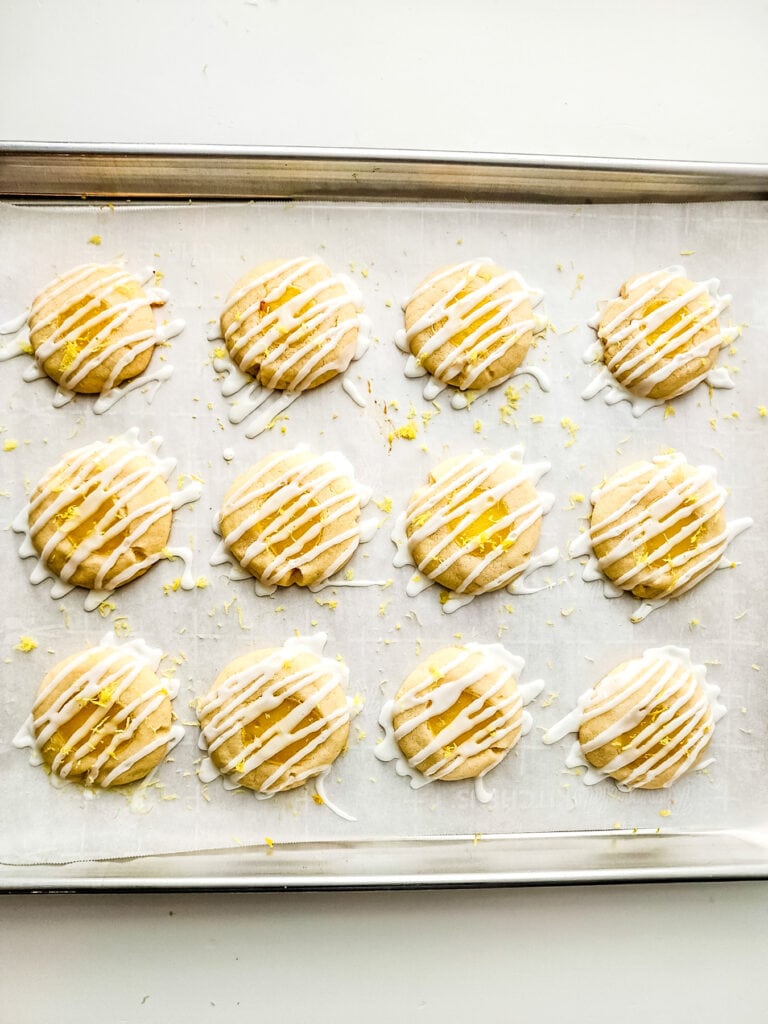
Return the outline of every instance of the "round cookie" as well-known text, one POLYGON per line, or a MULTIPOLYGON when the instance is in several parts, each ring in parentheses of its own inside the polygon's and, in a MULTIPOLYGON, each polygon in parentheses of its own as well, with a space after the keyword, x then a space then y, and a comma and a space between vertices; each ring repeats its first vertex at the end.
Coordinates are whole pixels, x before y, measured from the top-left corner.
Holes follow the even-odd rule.
POLYGON ((391 718, 395 740, 409 765, 430 780, 460 780, 484 775, 499 763, 520 738, 523 726, 523 700, 517 686, 516 671, 518 663, 498 646, 468 644, 440 649, 415 668, 401 686, 392 705, 391 718))
POLYGON ((314 645, 298 638, 287 642, 282 648, 259 650, 234 660, 223 669, 207 695, 199 700, 197 712, 201 728, 201 737, 215 770, 240 785, 266 795, 294 789, 326 771, 344 749, 348 737, 350 716, 345 691, 348 670, 338 661, 320 655, 314 645))
POLYGON ((98 442, 70 452, 48 471, 32 492, 27 513, 29 539, 45 568, 66 583, 94 590, 109 590, 119 587, 141 575, 163 556, 171 528, 173 502, 164 478, 162 464, 141 446, 125 438, 111 442, 98 442))
POLYGON ((485 390, 507 380, 522 362, 532 342, 536 321, 532 311, 529 290, 520 275, 502 269, 488 259, 476 259, 436 270, 423 281, 405 305, 405 342, 417 363, 437 380, 460 390, 485 390))
POLYGON ((637 396, 663 400, 681 395, 703 380, 715 365, 723 339, 718 317, 731 297, 717 297, 716 290, 719 284, 717 280, 695 283, 688 279, 680 266, 665 269, 631 278, 622 284, 618 298, 607 303, 592 321, 603 349, 603 362, 620 385, 637 396))
POLYGON ((716 721, 726 710, 716 703, 717 688, 705 685, 705 666, 693 666, 687 650, 670 647, 645 651, 641 657, 620 664, 579 700, 578 745, 586 763, 602 775, 611 777, 627 789, 651 789, 666 788, 682 775, 696 767, 711 739, 716 721))
POLYGON ((360 541, 361 490, 353 481, 353 470, 342 456, 335 452, 316 455, 303 447, 291 451, 268 455, 237 478, 226 493, 219 514, 219 525, 223 543, 240 565, 265 586, 311 586, 328 578, 350 560, 360 541))
POLYGON ((684 593, 717 568, 729 539, 724 510, 726 490, 716 482, 714 469, 710 467, 691 467, 681 453, 676 452, 633 464, 612 476, 593 492, 589 539, 601 572, 616 586, 646 600, 664 599, 684 593))
POLYGON ((240 279, 231 290, 221 316, 221 330, 229 354, 240 370, 253 377, 265 388, 292 391, 305 391, 318 386, 345 370, 355 356, 360 338, 359 298, 352 290, 351 282, 333 274, 321 260, 313 257, 274 261, 260 265, 240 279))
POLYGON ((178 739, 173 727, 171 700, 165 685, 144 659, 127 645, 123 648, 99 646, 66 658, 43 678, 32 713, 31 732, 36 752, 54 773, 64 779, 73 779, 87 785, 106 787, 126 784, 145 777, 165 756, 178 739))
POLYGON ((471 595, 502 589, 524 572, 539 538, 544 507, 532 481, 532 471, 505 451, 488 456, 476 451, 466 456, 448 458, 430 472, 427 484, 414 491, 409 501, 405 518, 406 543, 412 559, 420 573, 455 593, 471 595))
POLYGON ((142 373, 148 365, 157 339, 155 321, 149 298, 135 277, 118 267, 87 264, 76 268, 51 282, 34 300, 29 316, 30 341, 35 358, 45 373, 66 390, 89 394, 104 392, 142 373))

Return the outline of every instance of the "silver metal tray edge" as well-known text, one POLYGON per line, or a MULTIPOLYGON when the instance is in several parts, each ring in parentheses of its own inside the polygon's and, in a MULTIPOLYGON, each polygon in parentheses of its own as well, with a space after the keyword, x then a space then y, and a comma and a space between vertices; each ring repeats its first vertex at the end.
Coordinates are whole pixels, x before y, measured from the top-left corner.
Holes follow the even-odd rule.
POLYGON ((0 196, 162 199, 217 198, 363 198, 505 200, 516 198, 546 201, 676 201, 768 196, 768 164, 710 163, 435 151, 295 148, 286 149, 222 146, 199 147, 0 142, 0 196))
MULTIPOLYGON (((75 199, 364 199, 506 201, 514 198, 544 202, 712 201, 737 198, 768 199, 768 165, 394 150, 302 149, 209 146, 203 147, 0 142, 0 197, 30 200, 75 199)), ((95 892, 99 891, 349 889, 445 887, 693 880, 768 879, 768 822, 763 830, 578 832, 381 839, 343 843, 292 844, 57 865, 0 865, 0 892, 95 892), (423 870, 427 848, 431 869, 423 870)))

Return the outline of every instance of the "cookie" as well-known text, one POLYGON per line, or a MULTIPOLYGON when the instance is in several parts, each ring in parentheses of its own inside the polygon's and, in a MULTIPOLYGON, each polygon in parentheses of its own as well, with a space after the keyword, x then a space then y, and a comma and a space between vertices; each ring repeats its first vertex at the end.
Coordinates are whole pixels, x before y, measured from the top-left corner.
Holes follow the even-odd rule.
POLYGON ((16 746, 32 746, 34 763, 44 762, 59 778, 78 781, 88 786, 108 787, 126 784, 145 777, 162 760, 181 737, 184 730, 172 723, 172 707, 168 684, 156 676, 157 659, 139 641, 121 646, 101 645, 66 658, 48 673, 42 681, 30 719, 14 742, 16 746))
POLYGON ((508 379, 521 364, 531 345, 538 322, 531 307, 542 295, 530 290, 518 273, 505 271, 489 259, 481 258, 442 268, 429 275, 405 303, 405 330, 396 338, 399 346, 410 352, 415 363, 407 372, 412 376, 419 370, 429 373, 436 381, 462 391, 484 391, 508 379))
POLYGON ((578 741, 567 762, 568 766, 587 765, 589 770, 583 780, 589 785, 611 776, 623 789, 652 789, 667 788, 686 772, 703 765, 701 759, 711 739, 716 721, 725 713, 725 708, 717 702, 718 688, 706 683, 706 667, 692 664, 688 650, 670 646, 646 651, 641 657, 620 664, 580 698, 577 709, 543 735, 544 743, 552 743, 572 731, 577 733, 578 741))
POLYGON ((664 600, 684 594, 717 568, 732 535, 751 524, 751 520, 741 520, 729 525, 725 517, 726 489, 717 483, 715 470, 711 467, 692 467, 682 453, 674 452, 633 464, 610 477, 594 491, 588 534, 571 548, 573 554, 585 553, 587 545, 592 548, 598 569, 616 587, 646 601, 664 600))
MULTIPOLYGON (((404 518, 396 529, 394 539, 407 550, 407 557, 424 577, 459 595, 475 595, 508 587, 530 566, 533 553, 540 536, 542 517, 551 505, 551 496, 538 494, 535 484, 549 467, 548 462, 526 467, 522 462, 522 450, 518 448, 490 454, 474 451, 468 455, 452 457, 440 463, 430 472, 427 484, 415 490, 410 498, 404 518)), ((402 553, 396 564, 404 564, 402 553)))
POLYGON ((394 740, 408 765, 423 776, 425 781, 442 780, 451 781, 483 776, 500 762, 518 741, 524 730, 524 724, 523 697, 517 686, 517 679, 523 666, 522 660, 511 655, 500 645, 467 644, 440 649, 418 665, 403 683, 395 698, 382 712, 381 723, 394 740))
POLYGON ((707 378, 715 366, 720 348, 730 336, 725 337, 718 316, 730 304, 730 296, 717 296, 718 279, 696 283, 688 279, 682 267, 674 266, 631 278, 622 284, 618 298, 605 303, 589 324, 596 329, 603 363, 617 383, 633 395, 663 401, 685 393, 707 378))
POLYGON ((218 517, 223 544, 240 565, 265 588, 316 585, 331 576, 349 561, 363 537, 360 520, 361 507, 368 500, 368 492, 354 482, 352 468, 343 456, 335 452, 317 455, 302 447, 266 456, 236 479, 225 495, 218 517))
POLYGON ((281 647, 254 651, 229 663, 220 673, 209 693, 198 701, 197 713, 201 729, 201 746, 209 754, 200 771, 202 781, 210 781, 221 773, 229 782, 269 796, 298 787, 325 772, 344 749, 348 738, 350 716, 345 689, 349 673, 341 662, 321 655, 326 637, 321 634, 314 638, 292 638, 281 647))
POLYGON ((88 264, 76 268, 51 282, 33 301, 29 318, 29 339, 35 359, 43 371, 65 390, 88 394, 101 393, 141 374, 149 364, 158 336, 151 304, 164 301, 163 293, 146 294, 137 278, 119 267, 88 264))
POLYGON ((360 296, 350 281, 333 273, 321 260, 313 257, 274 261, 260 265, 239 280, 230 292, 221 316, 221 332, 230 356, 239 369, 270 390, 304 391, 317 387, 345 370, 356 354, 361 341, 360 296))
POLYGON ((39 564, 32 581, 36 582, 52 574, 64 584, 101 592, 115 589, 142 575, 156 562, 172 553, 167 547, 174 509, 200 495, 199 485, 193 484, 171 495, 165 480, 175 466, 175 460, 159 460, 155 454, 161 443, 160 437, 141 445, 134 430, 111 442, 96 442, 68 453, 42 477, 32 493, 29 504, 15 523, 13 528, 27 533, 27 544, 21 548, 22 556, 37 554, 39 564))

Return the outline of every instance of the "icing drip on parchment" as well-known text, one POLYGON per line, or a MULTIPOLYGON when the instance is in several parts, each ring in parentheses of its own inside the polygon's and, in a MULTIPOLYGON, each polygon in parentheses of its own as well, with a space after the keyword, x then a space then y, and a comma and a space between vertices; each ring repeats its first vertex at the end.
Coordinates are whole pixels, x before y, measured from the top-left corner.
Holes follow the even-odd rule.
POLYGON ((448 386, 455 385, 451 403, 455 409, 467 408, 475 398, 512 377, 526 374, 533 377, 544 392, 551 388, 545 372, 536 366, 520 367, 483 388, 474 389, 473 384, 492 364, 500 360, 530 332, 542 334, 548 323, 546 318, 535 315, 512 325, 505 322, 525 300, 535 307, 543 299, 543 291, 529 287, 517 272, 507 272, 492 276, 485 270, 496 265, 489 258, 478 258, 449 268, 428 278, 403 304, 403 309, 445 278, 463 272, 463 277, 443 295, 407 330, 401 329, 395 335, 396 346, 409 356, 404 370, 407 377, 429 377, 424 389, 424 399, 433 400, 448 386), (430 375, 423 363, 447 342, 456 337, 460 339, 430 375), (429 330, 433 332, 416 357, 411 351, 411 342, 420 333, 429 330), (486 284, 461 295, 468 281, 486 273, 486 284), (513 292, 504 292, 511 282, 518 286, 513 292), (460 375, 463 380, 459 391, 454 382, 460 375))
POLYGON ((273 769, 255 793, 257 798, 266 799, 314 778, 319 797, 328 808, 346 820, 357 820, 335 806, 325 795, 323 780, 329 769, 329 765, 297 767, 338 730, 347 727, 354 712, 350 698, 326 715, 320 709, 321 704, 337 687, 346 691, 349 675, 346 664, 322 655, 328 637, 322 632, 313 636, 293 638, 258 662, 228 676, 218 688, 197 701, 198 720, 210 719, 201 729, 199 746, 206 754, 197 773, 204 784, 221 776, 226 789, 239 788, 244 777, 266 765, 273 769), (282 718, 275 714, 273 722, 256 728, 253 736, 220 770, 210 755, 235 735, 243 738, 249 725, 262 722, 277 708, 288 708, 282 718), (293 658, 306 654, 313 655, 313 663, 294 670, 290 664, 293 658), (304 689, 301 699, 295 696, 304 689))
POLYGON ((482 593, 504 589, 511 594, 530 594, 545 588, 529 586, 526 580, 535 570, 555 563, 559 556, 558 548, 551 548, 510 569, 504 566, 506 551, 553 506, 554 496, 547 492, 537 492, 533 500, 519 507, 504 507, 504 501, 525 481, 535 486, 551 467, 548 461, 523 466, 523 447, 518 446, 490 455, 475 451, 462 458, 436 483, 427 486, 418 501, 411 500, 407 511, 398 517, 392 535, 397 551, 393 562, 396 567, 414 565, 418 571, 407 584, 407 594, 413 598, 437 581, 425 574, 426 567, 446 552, 435 568, 430 570, 432 576, 439 577, 464 555, 477 553, 476 564, 442 606, 444 612, 450 613, 472 601, 476 593, 467 593, 467 589, 486 570, 499 561, 498 571, 484 586, 482 593), (451 525, 440 542, 430 546, 427 554, 419 565, 414 560, 412 546, 451 525), (515 474, 491 487, 485 487, 485 481, 510 460, 515 464, 515 474), (505 514, 488 529, 481 529, 483 517, 488 513, 489 506, 501 505, 506 509, 505 514), (455 539, 460 542, 452 554, 449 549, 455 539), (491 544, 490 540, 503 536, 503 540, 491 544), (406 530, 411 525, 410 539, 406 530))
POLYGON ((629 492, 629 497, 595 527, 588 530, 570 544, 570 557, 588 557, 581 576, 587 582, 602 580, 606 597, 616 597, 640 584, 658 586, 671 571, 675 582, 661 597, 644 602, 630 618, 637 623, 673 598, 682 595, 715 570, 733 565, 723 557, 729 541, 752 525, 752 519, 747 517, 728 522, 722 531, 702 542, 697 539, 703 525, 713 521, 725 504, 728 492, 716 481, 716 470, 710 466, 690 467, 694 472, 673 483, 680 467, 688 465, 682 452, 656 456, 651 463, 638 463, 616 474, 591 493, 592 506, 615 493, 629 492), (610 581, 605 574, 612 565, 631 554, 633 563, 619 578, 610 581), (654 470, 648 481, 633 488, 632 483, 650 469, 654 470), (598 559, 595 554, 595 546, 610 542, 610 548, 598 559), (640 505, 654 489, 660 493, 651 503, 640 505), (673 550, 687 542, 688 549, 672 554, 673 550))
POLYGON ((738 335, 738 328, 724 328, 691 346, 683 348, 695 335, 712 322, 730 305, 731 295, 718 296, 719 280, 713 279, 699 283, 653 308, 660 293, 677 279, 687 280, 683 266, 670 266, 663 270, 644 275, 633 282, 629 294, 629 305, 608 323, 601 326, 602 315, 609 302, 601 300, 598 310, 588 322, 598 333, 598 339, 582 355, 585 362, 593 364, 603 361, 603 345, 618 345, 618 350, 581 394, 583 399, 590 399, 605 390, 605 402, 610 405, 625 401, 629 402, 634 416, 638 417, 654 406, 664 405, 671 398, 687 392, 703 381, 716 388, 733 388, 733 382, 724 366, 705 369, 673 394, 663 398, 649 397, 650 390, 668 379, 680 367, 706 357, 715 349, 729 345, 738 335), (703 296, 711 298, 707 309, 687 310, 687 304, 703 296))
MULTIPOLYGON (((111 442, 95 442, 66 455, 68 480, 43 511, 42 505, 50 496, 47 488, 41 486, 39 495, 23 508, 12 523, 13 530, 26 535, 18 552, 22 558, 36 557, 37 563, 30 576, 33 585, 48 579, 55 580, 50 595, 56 600, 74 589, 73 576, 85 559, 108 542, 115 545, 102 561, 93 586, 86 594, 84 608, 93 611, 117 588, 162 559, 179 557, 186 565, 180 582, 183 589, 192 589, 194 585, 191 569, 192 552, 186 547, 165 547, 162 551, 148 554, 142 562, 134 564, 107 582, 107 576, 123 554, 135 547, 155 523, 182 506, 199 498, 202 486, 194 481, 178 491, 147 502, 125 515, 119 515, 120 506, 140 494, 156 479, 167 481, 177 464, 174 458, 159 459, 156 454, 163 440, 157 436, 143 443, 138 440, 138 428, 133 428, 111 442), (71 548, 57 576, 47 568, 47 561, 53 551, 67 546, 71 548), (53 520, 57 528, 39 554, 31 539, 53 520), (138 454, 144 456, 147 462, 119 480, 119 475, 138 454), (88 522, 92 527, 75 544, 66 539, 76 529, 80 535, 88 522), (84 498, 82 489, 87 480, 89 490, 84 498), (34 527, 30 527, 30 518, 34 518, 34 527)), ((56 474, 58 466, 48 473, 56 474)))
POLYGON ((121 749, 132 741, 142 723, 161 707, 165 700, 176 698, 180 684, 175 681, 157 678, 156 683, 126 705, 120 700, 145 667, 157 672, 163 653, 138 639, 119 644, 111 632, 101 642, 99 648, 86 650, 74 659, 66 659, 53 673, 47 686, 38 694, 33 711, 13 741, 16 748, 31 748, 30 764, 43 764, 42 750, 53 736, 88 709, 88 715, 77 727, 54 757, 50 767, 58 778, 67 780, 78 761, 91 753, 94 736, 111 736, 87 772, 78 781, 105 788, 120 782, 120 778, 138 762, 164 746, 168 753, 184 736, 184 728, 174 722, 169 729, 156 732, 151 739, 128 757, 121 753, 121 749), (40 706, 81 664, 83 669, 46 712, 37 712, 40 706), (99 776, 111 762, 120 762, 100 780, 99 776), (97 653, 99 659, 85 668, 97 653))
MULTIPOLYGON (((311 389, 317 380, 330 371, 340 375, 349 367, 350 357, 333 354, 348 331, 357 329, 358 339, 350 361, 358 361, 369 348, 371 337, 371 321, 362 312, 362 295, 353 281, 344 275, 334 275, 299 290, 292 283, 322 264, 321 260, 300 258, 278 265, 230 295, 223 314, 253 291, 267 289, 266 296, 246 307, 241 317, 227 328, 227 337, 222 337, 220 324, 211 325, 207 338, 212 342, 226 341, 232 355, 214 354, 213 367, 222 376, 221 387, 223 396, 229 399, 229 419, 234 425, 249 420, 245 432, 249 439, 258 436, 305 391, 311 389), (299 368, 291 390, 277 390, 274 385, 293 365, 299 368), (333 324, 334 316, 348 304, 355 308, 354 316, 333 324), (339 285, 344 290, 342 295, 323 294, 335 290, 339 285), (247 327, 235 341, 230 337, 243 326, 247 327), (263 385, 253 378, 258 371, 263 385)), ((365 400, 350 382, 342 381, 342 388, 357 405, 365 406, 365 400)))
MULTIPOLYGON (((155 273, 150 267, 136 277, 119 268, 99 282, 95 288, 91 282, 67 299, 67 310, 62 311, 55 301, 71 288, 87 281, 103 267, 87 263, 58 278, 36 298, 28 312, 0 326, 0 335, 21 334, 0 350, 0 362, 22 354, 32 354, 35 361, 24 370, 22 377, 27 383, 48 377, 42 365, 55 354, 70 355, 54 394, 53 405, 59 408, 74 399, 79 384, 114 353, 125 347, 126 352, 114 365, 93 407, 95 414, 102 414, 128 393, 154 383, 158 387, 172 375, 173 369, 169 363, 118 385, 119 376, 139 354, 178 335, 185 328, 185 322, 177 318, 165 324, 124 336, 118 332, 127 319, 140 309, 164 305, 170 295, 165 289, 148 288, 138 297, 120 300, 116 298, 127 285, 145 284, 155 273), (69 314, 45 341, 33 349, 35 335, 62 317, 64 311, 69 314), (37 320, 31 334, 26 330, 30 320, 47 308, 48 312, 37 320)), ((148 402, 154 397, 155 389, 149 393, 148 402)))
MULTIPOLYGON (((524 660, 511 654, 500 644, 484 645, 470 642, 461 648, 462 653, 442 667, 437 680, 431 673, 422 684, 386 702, 378 719, 385 735, 374 751, 379 761, 394 761, 398 775, 410 778, 411 788, 416 789, 441 779, 462 767, 469 759, 498 745, 506 736, 517 731, 522 736, 530 732, 532 717, 522 708, 542 692, 544 683, 540 680, 521 685, 517 682, 525 666, 524 660), (409 758, 404 757, 399 741, 428 722, 433 733, 432 740, 409 758), (475 696, 448 722, 442 718, 459 700, 464 692, 489 674, 499 674, 480 696, 475 696), (393 718, 414 708, 418 713, 395 730, 393 718), (436 755, 440 755, 432 765, 425 767, 424 762, 436 755), (448 680, 444 678, 457 672, 457 676, 448 680)), ((494 794, 483 786, 483 777, 497 766, 512 746, 500 750, 493 761, 474 780, 476 798, 483 803, 489 802, 494 794)))
POLYGON ((618 783, 619 789, 652 788, 655 780, 671 771, 670 778, 657 788, 667 788, 691 767, 701 770, 712 763, 712 758, 702 763, 698 758, 711 739, 714 725, 727 711, 718 701, 719 688, 706 682, 706 666, 693 664, 688 649, 668 646, 645 651, 641 657, 627 662, 613 670, 595 687, 585 692, 572 712, 544 733, 543 743, 555 743, 570 733, 578 733, 581 727, 629 702, 620 715, 612 716, 603 729, 583 745, 576 741, 566 760, 567 767, 587 767, 582 779, 591 786, 619 772, 623 777, 618 783), (609 748, 611 754, 602 768, 597 769, 588 761, 588 754, 609 748))
POLYGON ((229 577, 233 579, 253 578, 244 567, 268 551, 273 557, 254 582, 257 595, 268 596, 276 592, 280 580, 302 571, 310 563, 329 551, 336 551, 324 578, 308 588, 314 592, 329 586, 357 586, 384 585, 387 581, 333 580, 333 575, 347 563, 359 544, 369 541, 376 532, 377 522, 375 518, 359 521, 346 530, 323 537, 328 522, 362 509, 368 504, 372 491, 355 480, 353 467, 340 452, 311 455, 307 446, 302 445, 290 451, 266 457, 259 465, 263 471, 256 476, 251 475, 237 490, 228 493, 214 522, 214 530, 222 539, 210 559, 212 566, 228 564, 234 568, 229 577), (239 562, 232 554, 232 548, 243 535, 254 528, 259 528, 257 537, 246 550, 239 562), (252 505, 257 504, 256 510, 227 532, 222 533, 224 519, 252 505), (340 478, 346 478, 352 485, 352 489, 340 486, 321 502, 320 493, 340 478), (310 456, 299 464, 294 463, 298 453, 310 456))

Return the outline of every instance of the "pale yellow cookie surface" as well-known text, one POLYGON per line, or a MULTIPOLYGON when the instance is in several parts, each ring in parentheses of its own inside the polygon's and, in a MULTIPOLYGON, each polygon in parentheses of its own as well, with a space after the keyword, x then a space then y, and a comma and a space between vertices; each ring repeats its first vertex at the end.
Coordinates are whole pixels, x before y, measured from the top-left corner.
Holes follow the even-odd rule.
POLYGON ((407 344, 416 361, 437 380, 460 390, 489 388, 509 378, 522 362, 533 340, 535 322, 527 289, 520 278, 487 260, 478 260, 438 269, 421 283, 405 306, 405 323, 407 344))
POLYGON ((98 443, 69 453, 45 474, 32 493, 28 513, 29 538, 46 568, 65 582, 90 589, 106 590, 121 586, 144 573, 160 556, 168 541, 172 520, 172 507, 170 493, 156 461, 142 451, 117 441, 113 443, 98 443))
POLYGON ((293 391, 304 391, 318 386, 345 370, 355 355, 359 336, 359 320, 356 307, 346 283, 317 258, 278 260, 260 265, 240 279, 231 290, 221 316, 221 330, 229 354, 239 369, 253 377, 266 388, 293 391))
POLYGON ((306 449, 268 455, 238 477, 226 493, 219 514, 220 531, 225 545, 242 567, 267 586, 310 586, 327 578, 349 561, 360 542, 360 496, 351 479, 333 455, 316 455, 306 449))
POLYGON ((452 646, 437 651, 416 667, 403 683, 394 701, 392 722, 399 747, 409 764, 425 775, 450 781, 478 777, 493 768, 519 740, 522 728, 522 704, 514 677, 505 664, 481 649, 452 646))
POLYGON ((239 785, 266 794, 295 789, 326 770, 345 748, 349 730, 349 716, 345 694, 336 664, 307 650, 266 649, 252 652, 229 663, 218 676, 210 691, 198 704, 198 717, 211 759, 222 775, 235 775, 239 785))
POLYGON ((679 273, 662 270, 648 274, 635 276, 622 284, 618 298, 607 303, 601 312, 597 333, 603 349, 603 361, 618 382, 633 394, 654 399, 669 399, 682 394, 698 383, 715 366, 721 342, 720 326, 716 301, 704 285, 698 285, 679 273))
POLYGON ((650 652, 642 658, 620 664, 597 684, 583 708, 583 720, 578 732, 578 740, 585 758, 593 767, 631 788, 657 789, 669 786, 678 777, 696 766, 711 738, 715 723, 710 702, 691 665, 675 657, 650 652))
POLYGON ((136 278, 116 266, 84 265, 51 282, 35 299, 30 312, 30 341, 35 358, 48 376, 67 390, 88 394, 99 393, 137 376, 145 370, 152 356, 155 342, 155 321, 148 297, 136 278))
POLYGON ((648 600, 669 597, 680 591, 689 589, 715 568, 726 547, 727 535, 724 505, 725 493, 706 469, 690 466, 678 452, 649 462, 635 463, 607 479, 596 492, 590 520, 590 538, 600 569, 614 584, 640 598, 648 600))
POLYGON ((134 655, 116 648, 101 646, 67 658, 50 671, 43 680, 32 713, 34 734, 40 755, 53 772, 64 778, 102 787, 126 784, 145 777, 168 754, 172 719, 171 701, 158 676, 134 655))
POLYGON ((474 453, 469 456, 449 458, 430 471, 427 484, 415 490, 408 503, 405 526, 408 548, 415 564, 421 573, 456 593, 476 594, 501 589, 525 568, 539 539, 541 530, 542 506, 536 490, 520 463, 509 457, 474 453))

